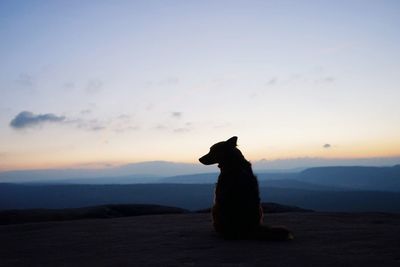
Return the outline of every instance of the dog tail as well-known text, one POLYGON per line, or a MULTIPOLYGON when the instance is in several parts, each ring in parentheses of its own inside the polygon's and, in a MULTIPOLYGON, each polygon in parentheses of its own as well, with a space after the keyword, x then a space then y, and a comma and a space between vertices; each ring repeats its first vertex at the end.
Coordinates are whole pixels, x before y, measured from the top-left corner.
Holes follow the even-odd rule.
POLYGON ((253 233, 253 238, 259 240, 283 241, 292 240, 294 239, 294 235, 287 228, 283 226, 273 226, 259 225, 253 233))

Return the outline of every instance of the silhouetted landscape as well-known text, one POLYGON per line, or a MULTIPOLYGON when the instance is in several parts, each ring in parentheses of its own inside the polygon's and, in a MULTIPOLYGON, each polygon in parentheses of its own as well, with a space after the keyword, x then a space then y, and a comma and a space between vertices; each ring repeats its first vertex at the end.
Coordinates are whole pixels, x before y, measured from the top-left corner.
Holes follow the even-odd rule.
POLYGON ((400 220, 400 165, 388 167, 346 166, 305 168, 300 170, 256 171, 266 226, 283 225, 293 232, 294 240, 281 243, 262 242, 243 239, 229 242, 217 235, 212 227, 210 209, 213 204, 215 185, 219 174, 213 169, 200 170, 197 165, 155 161, 151 162, 125 165, 117 168, 88 170, 83 169, 16 171, 0 173, 0 233, 3 241, 0 245, 0 266, 52 266, 61 264, 83 266, 136 265, 169 266, 191 265, 198 266, 216 266, 230 264, 241 264, 245 266, 292 266, 297 265, 316 266, 336 266, 340 265, 363 266, 397 266, 400 261, 398 241, 400 220), (160 170, 164 171, 166 175, 160 175, 160 170))
MULTIPOLYGON (((218 173, 205 173, 159 177, 150 174, 142 176, 136 174, 120 176, 51 179, 56 172, 41 179, 39 175, 33 180, 0 184, 0 233, 2 240, 0 247, 0 266, 54 266, 58 265, 97 266, 131 265, 140 266, 222 266, 227 265, 262 266, 397 266, 400 262, 399 237, 400 213, 400 165, 390 167, 325 167, 311 168, 296 172, 258 172, 258 177, 265 225, 286 225, 293 233, 296 239, 286 242, 271 242, 248 240, 227 241, 217 235, 212 227, 210 212, 218 173)), ((2 173, 0 177, 7 178, 8 173, 2 173)))
MULTIPOLYGON (((55 208, 74 208, 97 205, 118 204, 152 204, 170 206, 191 210, 205 209, 212 204, 214 186, 218 173, 205 173, 197 174, 162 177, 141 178, 137 175, 118 177, 109 177, 55 180, 54 182, 48 177, 42 180, 38 178, 34 182, 24 183, 0 183, 0 209, 55 208), (144 183, 148 178, 152 183, 144 183)), ((282 173, 257 173, 262 201, 267 202, 275 202, 320 211, 365 212, 400 212, 400 165, 392 167, 328 167, 310 168, 300 172, 282 173)), ((4 178, 7 174, 2 173, 0 177, 4 178)))

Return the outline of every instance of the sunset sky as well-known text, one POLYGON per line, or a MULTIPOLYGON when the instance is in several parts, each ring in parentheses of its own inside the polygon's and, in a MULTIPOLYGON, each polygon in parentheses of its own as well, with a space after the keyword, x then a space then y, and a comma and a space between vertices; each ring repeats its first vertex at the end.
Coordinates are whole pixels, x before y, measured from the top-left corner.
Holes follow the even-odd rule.
POLYGON ((296 0, 290 1, 95 1, 23 1, 1 0, 0 8, 0 170, 94 166, 156 160, 195 162, 213 143, 238 135, 241 150, 250 161, 301 158, 387 158, 400 157, 400 1, 373 0, 311 1, 296 0))

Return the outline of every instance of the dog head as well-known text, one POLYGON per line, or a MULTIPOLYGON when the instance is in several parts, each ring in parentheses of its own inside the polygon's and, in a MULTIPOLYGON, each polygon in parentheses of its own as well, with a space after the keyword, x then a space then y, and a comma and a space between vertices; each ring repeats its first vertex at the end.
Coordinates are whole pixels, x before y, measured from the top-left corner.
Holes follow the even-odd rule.
POLYGON ((209 165, 223 162, 224 161, 236 150, 237 142, 238 137, 234 136, 227 140, 228 141, 223 141, 215 144, 211 147, 209 153, 205 155, 200 158, 199 159, 200 162, 205 165, 209 165))

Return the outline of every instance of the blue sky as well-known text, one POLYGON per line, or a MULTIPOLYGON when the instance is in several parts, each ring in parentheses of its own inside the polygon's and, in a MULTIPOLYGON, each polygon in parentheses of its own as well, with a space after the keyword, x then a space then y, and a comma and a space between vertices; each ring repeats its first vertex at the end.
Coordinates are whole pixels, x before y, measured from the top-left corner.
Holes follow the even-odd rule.
POLYGON ((400 104, 400 48, 400 3, 396 1, 0 1, 0 8, 0 160, 0 170, 122 163, 155 160, 194 162, 213 143, 238 134, 240 147, 250 160, 314 157, 319 158, 349 158, 394 157, 400 155, 400 104))

